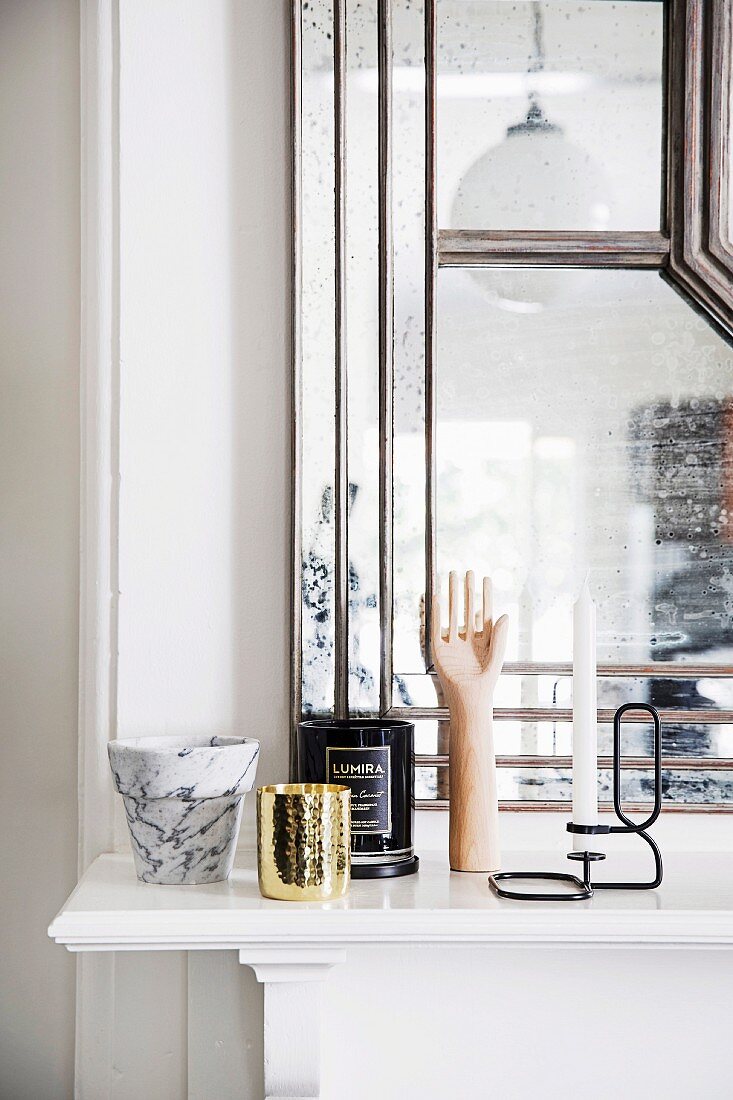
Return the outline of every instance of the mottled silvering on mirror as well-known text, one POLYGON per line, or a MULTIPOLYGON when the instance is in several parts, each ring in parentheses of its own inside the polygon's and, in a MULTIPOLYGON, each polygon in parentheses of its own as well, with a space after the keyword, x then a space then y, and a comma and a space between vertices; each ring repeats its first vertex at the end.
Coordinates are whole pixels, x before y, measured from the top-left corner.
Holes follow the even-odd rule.
MULTIPOLYGON (((661 671, 656 677, 653 673, 648 676, 606 676, 599 674, 597 685, 598 709, 613 710, 627 702, 648 700, 648 696, 665 697, 665 707, 688 707, 694 699, 703 712, 733 711, 733 678, 695 674, 684 677, 667 675, 661 671)), ((497 685, 494 697, 494 707, 512 709, 532 707, 562 711, 572 708, 572 675, 570 671, 547 674, 541 672, 518 675, 506 670, 497 685)), ((440 706, 438 683, 434 674, 403 674, 395 678, 393 701, 396 706, 406 705, 427 708, 440 706)))
POLYGON ((424 177, 425 170, 424 99, 423 5, 404 0, 393 0, 393 53, 395 59, 393 109, 393 137, 397 160, 393 180, 395 338, 394 343, 394 520, 394 573, 393 577, 394 623, 393 663, 397 672, 395 704, 406 705, 406 697, 401 694, 404 673, 425 671, 423 639, 420 627, 420 600, 424 586, 425 496, 425 321, 424 298, 425 256, 424 177))
MULTIPOLYGON (((733 546, 731 532, 733 350, 654 273, 626 271, 587 272, 497 270, 480 272, 442 271, 439 286, 438 434, 436 463, 438 572, 471 567, 494 577, 497 609, 511 614, 508 660, 571 662, 572 601, 587 570, 597 607, 599 664, 642 664, 683 661, 722 666, 733 664, 733 546)), ((731 692, 727 681, 666 679, 663 674, 649 682, 645 700, 659 707, 724 708, 731 692)))
MULTIPOLYGON (((570 805, 572 800, 572 774, 570 769, 548 768, 500 768, 497 777, 498 798, 503 802, 546 802, 570 805)), ((733 770, 702 769, 698 770, 664 769, 662 773, 663 802, 707 806, 725 804, 733 800, 733 770)), ((622 802, 652 807, 654 798, 654 775, 651 769, 623 769, 622 774, 622 802)), ((428 766, 416 768, 415 797, 420 800, 433 800, 447 796, 439 790, 447 786, 446 768, 428 766)), ((599 802, 611 806, 613 799, 613 779, 610 770, 602 770, 599 774, 599 802)))
MULTIPOLYGON (((369 713, 379 708, 380 627, 378 309, 378 92, 376 0, 366 4, 346 2, 346 113, 345 238, 346 301, 344 311, 348 389, 347 409, 349 502, 349 704, 352 712, 369 713)), ((303 145, 304 241, 304 479, 304 709, 332 709, 334 643, 333 632, 334 504, 333 500, 334 330, 333 30, 331 4, 321 2, 303 7, 304 101, 303 145)), ((393 180, 395 295, 395 545, 415 547, 424 541, 424 471, 422 389, 423 320, 422 101, 419 95, 394 100, 394 143, 400 154, 393 180)), ((393 13, 394 51, 422 69, 422 8, 397 0, 393 13)), ((401 566, 395 566, 395 611, 398 658, 421 659, 413 606, 400 594, 401 566)))
MULTIPOLYGON (((527 756, 572 757, 572 723, 570 718, 517 720, 495 716, 493 729, 496 755, 500 757, 527 756)), ((662 748, 664 758, 710 759, 733 760, 733 723, 670 721, 662 722, 662 748)), ((653 757, 653 733, 649 722, 633 722, 627 717, 624 721, 622 752, 624 757, 653 757)), ((449 741, 443 722, 423 720, 416 723, 416 754, 430 756, 447 754, 449 741)), ((598 755, 610 758, 613 753, 613 729, 610 721, 598 724, 598 755)))
MULTIPOLYGON (((491 0, 442 0, 438 5, 438 206, 440 227, 495 229, 634 230, 659 229, 661 190, 663 3, 657 1, 621 0, 611 3, 553 0, 546 2, 491 0)), ((395 87, 410 85, 415 73, 396 68, 395 87)))
POLYGON ((328 713, 333 710, 334 590, 334 215, 333 188, 334 175, 333 102, 333 33, 331 5, 327 0, 311 0, 302 18, 302 331, 302 662, 302 701, 304 713, 328 713))
MULTIPOLYGON (((733 710, 733 679, 696 674, 683 678, 661 674, 648 676, 598 677, 598 710, 613 713, 621 704, 664 697, 666 709, 690 711, 694 702, 697 716, 695 722, 665 719, 663 726, 663 747, 666 755, 704 757, 733 758, 733 726, 720 719, 733 710)), ((568 673, 555 675, 533 674, 516 675, 505 672, 499 680, 494 697, 498 752, 562 755, 571 754, 572 675, 568 673), (518 711, 526 708, 538 708, 544 712, 557 712, 557 717, 530 721, 510 720, 501 714, 505 711, 518 711)), ((444 706, 434 675, 403 675, 395 686, 395 705, 402 705, 406 696, 408 705, 428 709, 444 706)), ((624 752, 633 755, 645 752, 641 743, 650 745, 647 717, 640 722, 626 719, 624 733, 624 752)), ((416 733, 416 752, 433 754, 439 751, 437 723, 426 720, 420 723, 416 733)), ((599 752, 611 753, 611 726, 599 725, 599 752)))
MULTIPOLYGON (((664 722, 663 750, 666 757, 733 757, 732 725, 704 721, 705 712, 733 710, 733 680, 697 672, 686 678, 664 675, 668 662, 725 667, 733 664, 733 566, 730 536, 733 351, 654 272, 581 272, 495 270, 441 273, 439 289, 438 432, 436 461, 438 570, 445 584, 447 570, 473 568, 494 577, 497 611, 509 611, 513 626, 507 660, 570 666, 572 659, 572 602, 587 570, 598 609, 598 664, 660 666, 659 676, 599 678, 599 707, 611 710, 633 698, 666 709, 696 710, 699 718, 664 722)), ((571 722, 496 721, 495 734, 498 755, 571 755, 571 722)), ((572 708, 572 683, 567 673, 501 677, 496 708, 572 708)), ((712 770, 692 777, 672 775, 665 797, 677 801, 723 803, 731 796, 728 773, 712 770)), ((507 798, 557 798, 565 780, 522 773, 507 798)), ((406 676, 402 684, 413 706, 440 706, 431 677, 406 676)), ((633 725, 624 732, 626 755, 649 755, 649 727, 633 725)), ((436 722, 432 739, 419 752, 445 752, 447 741, 436 722)), ((611 728, 599 727, 599 754, 611 756, 611 728)))
MULTIPOLYGON (((660 667, 659 675, 599 678, 599 707, 607 709, 635 700, 699 713, 697 719, 664 722, 663 751, 668 758, 733 758, 733 726, 714 722, 714 713, 733 709, 733 681, 699 671, 684 679, 664 674, 667 662, 732 667, 733 639, 730 507, 733 352, 655 273, 635 272, 448 271, 439 275, 437 492, 438 568, 444 582, 449 568, 490 573, 495 581, 497 612, 508 609, 514 624, 508 661, 571 664, 571 604, 587 569, 598 610, 599 663, 660 667)), ((553 674, 502 676, 495 699, 496 708, 554 707, 568 716, 557 720, 495 720, 496 755, 571 756, 571 681, 569 671, 553 674)), ((570 799, 570 775, 553 770, 500 769, 501 797, 511 801, 570 799)), ((714 769, 690 772, 667 770, 665 800, 698 804, 723 803, 731 799, 731 774, 714 769)), ((419 707, 441 706, 432 677, 405 675, 399 697, 419 707)), ((448 751, 446 723, 419 723, 416 751, 430 755, 448 751)), ((629 724, 624 731, 624 755, 647 758, 652 748, 648 724, 629 724)), ((422 769, 423 798, 446 797, 447 769, 422 769)), ((600 724, 599 754, 612 756, 612 726, 600 724)), ((641 800, 644 773, 629 799, 641 800)))
POLYGON ((379 710, 380 660, 379 590, 380 582, 379 521, 379 374, 378 351, 379 316, 378 285, 378 105, 376 72, 377 44, 376 0, 346 3, 346 303, 346 349, 348 380, 349 574, 349 711, 366 715, 379 710))

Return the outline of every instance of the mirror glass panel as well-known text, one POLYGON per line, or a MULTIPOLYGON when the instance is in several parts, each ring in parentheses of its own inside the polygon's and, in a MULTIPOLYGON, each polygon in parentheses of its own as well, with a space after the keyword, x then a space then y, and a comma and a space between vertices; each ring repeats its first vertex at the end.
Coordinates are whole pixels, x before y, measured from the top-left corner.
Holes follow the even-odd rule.
MULTIPOLYGON (((664 722, 665 799, 705 804, 733 802, 733 680, 720 673, 733 665, 733 354, 729 345, 653 270, 448 269, 439 274, 437 307, 436 436, 433 463, 437 571, 444 588, 449 568, 492 574, 498 608, 511 614, 510 664, 497 689, 495 733, 502 799, 559 802, 570 798, 572 602, 587 570, 598 609, 599 754, 611 754, 610 711, 632 698, 692 713, 688 722, 671 715, 664 722)), ((663 3, 653 0, 438 0, 438 200, 440 228, 500 230, 658 230, 661 199, 663 3)), ((352 713, 379 710, 380 624, 377 1, 346 2, 345 304, 342 318, 348 374, 346 410, 336 400, 333 5, 330 0, 313 0, 302 8, 302 361, 301 596, 303 711, 329 714, 334 704, 335 427, 340 417, 348 436, 348 612, 349 702, 352 713)), ((448 730, 434 676, 426 668, 422 618, 426 521, 424 219, 425 190, 423 5, 392 0, 393 65, 394 431, 393 440, 393 707, 417 710, 417 797, 446 798, 448 730)), ((648 727, 642 721, 627 729, 625 790, 631 800, 649 799, 651 773, 640 765, 651 749, 648 727)), ((601 796, 608 797, 611 776, 601 771, 601 796)))
POLYGON ((565 0, 439 0, 438 12, 438 192, 440 228, 473 229, 657 230, 660 224, 662 123, 663 4, 654 0, 619 0, 612 2, 565 0))
POLYGON ((376 167, 378 154, 378 104, 376 74, 377 36, 376 3, 345 3, 346 55, 345 128, 347 147, 345 182, 346 213, 345 244, 346 309, 344 323, 346 360, 348 369, 347 402, 349 591, 348 602, 349 634, 349 703, 353 712, 374 713, 379 709, 380 657, 379 593, 380 570, 379 539, 379 379, 378 356, 379 311, 378 302, 378 185, 376 167))
POLYGON ((416 583, 424 569, 426 468, 425 463, 425 153, 424 127, 423 6, 406 0, 393 0, 393 48, 395 60, 393 95, 393 138, 399 166, 393 177, 394 239, 394 403, 393 476, 394 510, 393 518, 394 562, 393 577, 394 667, 400 674, 425 672, 420 616, 415 603, 416 583))
MULTIPOLYGON (((530 756, 569 757, 572 753, 572 721, 566 709, 565 716, 521 721, 495 717, 494 731, 497 756, 530 756)), ((663 750, 665 757, 682 757, 698 760, 709 757, 725 760, 733 758, 733 723, 718 724, 701 722, 685 723, 668 721, 663 724, 663 750)), ((419 720, 416 726, 416 752, 431 756, 447 753, 447 722, 436 720, 419 720)), ((650 757, 653 750, 650 726, 643 719, 632 721, 626 718, 624 734, 624 754, 633 757, 650 757)), ((611 722, 600 722, 598 729, 598 756, 612 757, 613 734, 611 722)), ((641 683, 636 691, 628 693, 634 701, 642 699, 646 692, 641 683)))
MULTIPOLYGON (((525 768, 499 767, 497 775, 498 798, 503 802, 520 803, 535 802, 564 804, 569 806, 572 800, 572 771, 567 768, 525 768)), ((733 802, 733 770, 707 771, 672 769, 663 769, 662 777, 663 799, 669 803, 706 805, 733 802)), ((622 798, 625 803, 640 804, 648 808, 653 799, 653 771, 645 769, 623 769, 621 786, 622 798)), ((430 801, 448 797, 449 787, 446 768, 427 766, 416 769, 416 798, 430 801)), ((611 804, 613 795, 612 772, 602 768, 599 772, 599 802, 611 804)))
MULTIPOLYGON (((653 271, 494 270, 477 272, 443 270, 439 281, 437 410, 437 546, 439 574, 469 566, 494 577, 498 605, 512 616, 509 660, 564 662, 572 660, 572 602, 587 571, 598 607, 598 664, 647 664, 684 660, 723 666, 733 660, 733 350, 653 271)), ((714 700, 689 686, 687 704, 703 707, 730 701, 730 684, 722 681, 714 700)), ((679 688, 660 684, 651 701, 660 706, 679 705, 679 688)))
POLYGON ((326 0, 311 0, 308 19, 302 20, 302 206, 301 229, 302 300, 300 321, 302 336, 302 448, 301 511, 302 563, 301 604, 303 709, 327 713, 333 709, 335 503, 334 499, 335 413, 334 349, 334 228, 335 216, 333 196, 334 150, 333 71, 333 28, 331 6, 326 0))

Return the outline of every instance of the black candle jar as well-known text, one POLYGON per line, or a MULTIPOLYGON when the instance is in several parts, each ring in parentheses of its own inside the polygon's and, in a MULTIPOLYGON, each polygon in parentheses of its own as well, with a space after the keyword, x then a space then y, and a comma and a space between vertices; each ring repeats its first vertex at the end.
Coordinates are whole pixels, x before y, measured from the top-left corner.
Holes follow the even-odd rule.
POLYGON ((338 783, 351 787, 351 874, 353 878, 387 877, 415 873, 419 861, 413 849, 414 787, 414 724, 400 719, 312 719, 299 724, 297 742, 298 777, 300 782, 338 783))

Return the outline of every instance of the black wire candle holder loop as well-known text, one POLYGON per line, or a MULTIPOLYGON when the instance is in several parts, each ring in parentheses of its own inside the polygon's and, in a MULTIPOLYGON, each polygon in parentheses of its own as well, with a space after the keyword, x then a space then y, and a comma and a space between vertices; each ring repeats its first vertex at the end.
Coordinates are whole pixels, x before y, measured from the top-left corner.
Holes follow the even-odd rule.
POLYGON ((498 897, 515 900, 556 901, 586 900, 592 897, 595 890, 653 890, 661 884, 663 875, 662 857, 659 847, 647 831, 656 821, 662 809, 662 750, 661 721, 657 710, 648 703, 627 703, 618 708, 614 716, 613 729, 613 807, 621 825, 583 825, 567 822, 567 832, 579 835, 637 834, 651 848, 654 858, 655 871, 654 878, 648 881, 624 882, 592 882, 592 865, 605 859, 605 853, 590 850, 569 852, 566 858, 583 863, 583 878, 569 873, 551 872, 500 872, 489 876, 490 886, 498 897), (621 737, 623 716, 629 711, 645 711, 651 716, 654 728, 654 805, 651 813, 644 821, 636 823, 625 814, 621 805, 621 737), (565 882, 576 888, 562 892, 527 892, 508 889, 498 884, 507 880, 565 882))

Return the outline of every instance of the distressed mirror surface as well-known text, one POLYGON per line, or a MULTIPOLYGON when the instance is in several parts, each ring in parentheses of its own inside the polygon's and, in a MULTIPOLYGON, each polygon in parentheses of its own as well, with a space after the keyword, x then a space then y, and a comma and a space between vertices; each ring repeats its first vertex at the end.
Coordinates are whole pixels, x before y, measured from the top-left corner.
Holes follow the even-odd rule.
MULTIPOLYGON (((416 793, 423 806, 446 804, 448 725, 424 641, 425 593, 452 568, 490 572, 513 627, 507 666, 495 699, 500 796, 505 806, 553 808, 571 798, 571 602, 587 570, 598 606, 600 797, 610 797, 611 714, 631 699, 652 702, 664 713, 664 798, 680 807, 733 808, 733 353, 723 329, 715 327, 673 286, 674 223, 668 232, 665 129, 669 124, 668 28, 684 24, 685 4, 650 1, 368 0, 317 0, 295 7, 297 155, 296 317, 297 451, 294 714, 390 713, 416 720, 416 793), (480 183, 489 157, 492 188, 480 183), (496 150, 511 166, 494 171, 496 150)), ((651 731, 640 714, 627 735, 623 790, 630 805, 649 798, 651 731)))
MULTIPOLYGON (((623 665, 688 660, 721 664, 733 663, 733 350, 652 271, 548 271, 495 269, 483 273, 478 287, 471 271, 445 270, 439 277, 436 464, 438 570, 473 568, 493 577, 498 603, 510 614, 514 630, 507 658, 517 661, 564 662, 572 660, 571 604, 588 571, 598 610, 598 663, 623 665), (507 276, 514 296, 537 305, 536 312, 520 313, 506 306, 507 276)), ((733 705, 733 683, 720 685, 715 697, 733 705)), ((654 691, 650 700, 661 707, 673 703, 654 691)))
POLYGON ((610 230, 658 229, 660 224, 664 30, 663 5, 658 0, 579 3, 575 0, 509 3, 504 0, 442 0, 437 6, 437 191, 440 227, 466 229, 610 230))
POLYGON ((311 18, 304 19, 302 36, 301 119, 302 124, 300 209, 301 243, 299 261, 301 265, 299 316, 303 384, 299 393, 301 425, 300 439, 302 472, 298 519, 303 547, 302 576, 303 696, 314 710, 327 712, 333 705, 335 515, 334 428, 335 400, 334 373, 335 317, 333 306, 335 291, 334 251, 335 245, 335 212, 333 199, 334 159, 334 80, 333 19, 329 3, 311 4, 311 18))

